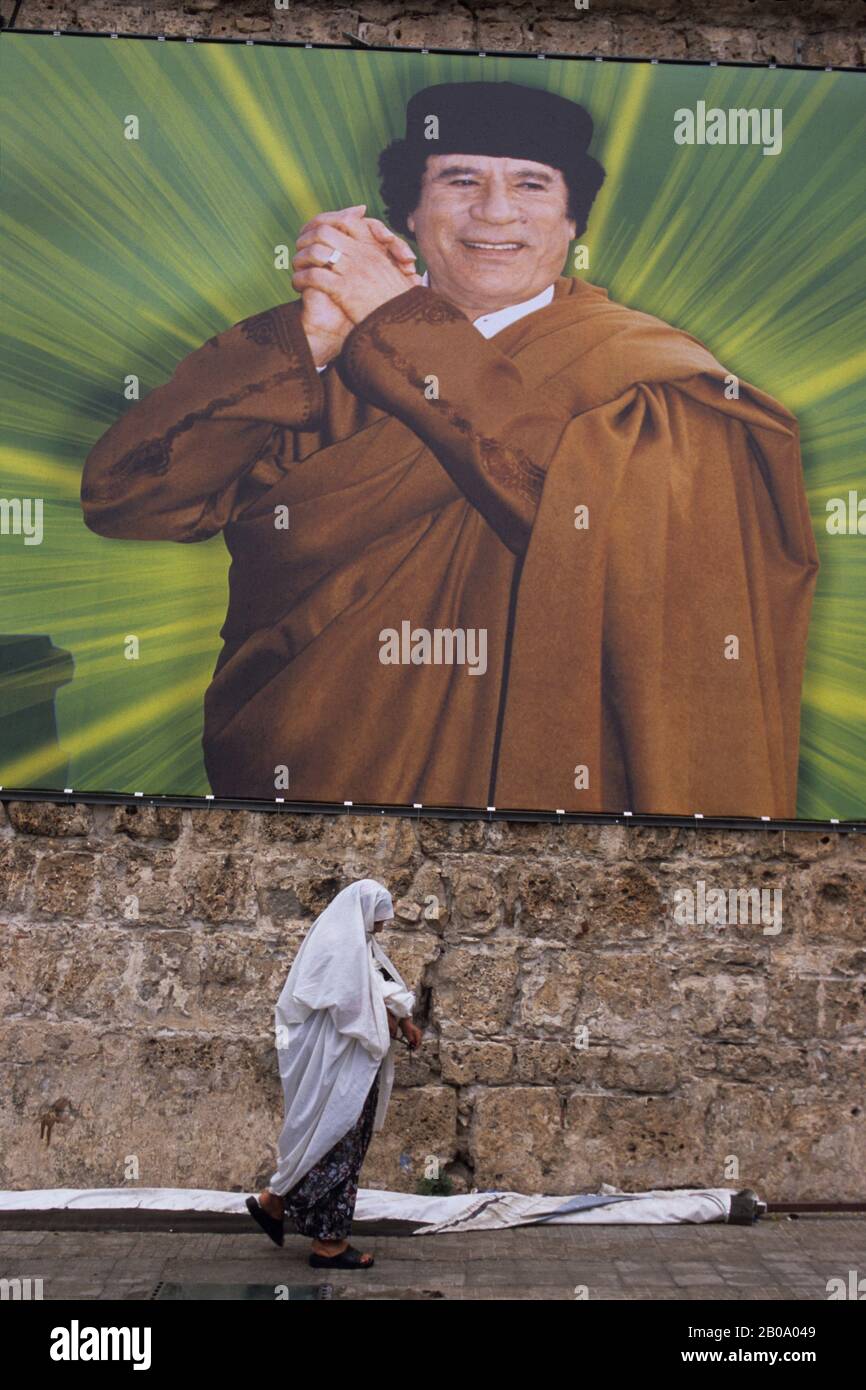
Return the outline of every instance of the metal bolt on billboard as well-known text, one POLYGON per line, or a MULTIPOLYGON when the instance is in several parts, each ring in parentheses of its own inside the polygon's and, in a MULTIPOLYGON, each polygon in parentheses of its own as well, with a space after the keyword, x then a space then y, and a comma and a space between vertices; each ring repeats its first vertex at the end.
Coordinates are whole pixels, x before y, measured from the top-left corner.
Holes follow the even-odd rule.
POLYGON ((0 784, 7 789, 523 811, 856 821, 866 810, 866 164, 866 89, 860 72, 16 33, 2 35, 4 304, 0 438, 0 784))

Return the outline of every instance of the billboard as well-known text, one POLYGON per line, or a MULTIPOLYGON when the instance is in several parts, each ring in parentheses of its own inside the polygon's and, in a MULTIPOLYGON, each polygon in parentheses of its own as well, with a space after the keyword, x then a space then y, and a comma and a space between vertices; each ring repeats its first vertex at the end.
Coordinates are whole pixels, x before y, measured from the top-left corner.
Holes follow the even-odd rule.
POLYGON ((512 810, 855 820, 866 806, 866 558, 863 81, 859 73, 9 33, 2 35, 4 174, 0 197, 6 255, 0 482, 0 783, 6 789, 512 810))

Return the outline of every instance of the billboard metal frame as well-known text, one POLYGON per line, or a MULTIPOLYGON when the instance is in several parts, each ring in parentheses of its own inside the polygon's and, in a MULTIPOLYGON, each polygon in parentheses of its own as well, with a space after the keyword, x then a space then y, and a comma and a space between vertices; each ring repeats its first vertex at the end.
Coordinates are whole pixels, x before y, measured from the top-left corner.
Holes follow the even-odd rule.
MULTIPOLYGON (((384 805, 376 803, 291 801, 281 798, 266 800, 206 796, 202 797, 78 791, 74 789, 0 788, 0 804, 31 801, 65 805, 71 804, 241 810, 314 815, 340 815, 353 814, 469 821, 646 826, 716 830, 799 831, 819 833, 863 834, 866 830, 866 819, 839 819, 815 820, 704 816, 697 812, 690 816, 620 812, 576 813, 561 811, 533 811, 516 808, 473 808, 427 805, 384 805)), ((532 60, 665 66, 866 74, 866 67, 811 64, 560 53, 546 54, 528 50, 497 50, 428 46, 422 47, 371 44, 345 31, 346 44, 277 39, 170 35, 14 27, 23 0, 17 0, 12 16, 0 31, 31 36, 124 39, 156 43, 209 44, 315 50, 467 56, 532 60)))

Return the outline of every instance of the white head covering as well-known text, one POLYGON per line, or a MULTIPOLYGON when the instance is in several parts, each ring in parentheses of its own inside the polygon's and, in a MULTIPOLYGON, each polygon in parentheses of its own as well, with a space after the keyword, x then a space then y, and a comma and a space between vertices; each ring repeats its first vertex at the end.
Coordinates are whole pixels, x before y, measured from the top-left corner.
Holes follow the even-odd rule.
POLYGON ((342 890, 317 918, 301 945, 277 1005, 287 1024, 303 1022, 312 1010, 328 1010, 339 1034, 359 1039, 373 1056, 381 1060, 391 1043, 384 1010, 376 1007, 381 997, 368 966, 374 922, 393 918, 393 905, 389 892, 375 880, 363 879, 342 890))
POLYGON ((342 890, 317 918, 300 947, 276 1006, 277 1046, 286 1112, 279 1144, 280 1164, 269 1185, 272 1190, 284 1195, 353 1125, 359 1116, 375 1076, 384 1058, 375 1126, 382 1128, 393 1082, 393 1059, 385 1003, 386 996, 393 1011, 411 1014, 415 998, 373 937, 374 922, 394 918, 390 893, 376 880, 363 879, 342 890), (394 978, 387 984, 375 966, 378 959, 394 978))

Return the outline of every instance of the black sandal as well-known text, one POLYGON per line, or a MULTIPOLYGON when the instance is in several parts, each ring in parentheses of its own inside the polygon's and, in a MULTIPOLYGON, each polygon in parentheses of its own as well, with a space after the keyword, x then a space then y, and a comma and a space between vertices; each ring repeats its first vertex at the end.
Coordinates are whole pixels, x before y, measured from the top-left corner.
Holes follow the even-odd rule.
POLYGON ((373 1267, 374 1261, 372 1257, 366 1262, 362 1261, 361 1252, 349 1244, 346 1249, 338 1255, 329 1257, 311 1253, 309 1257, 309 1264, 316 1268, 367 1269, 373 1267))
POLYGON ((246 1202, 247 1209, 254 1221, 275 1244, 281 1247, 284 1245, 284 1230, 283 1221, 275 1219, 261 1206, 256 1198, 250 1196, 246 1202))

